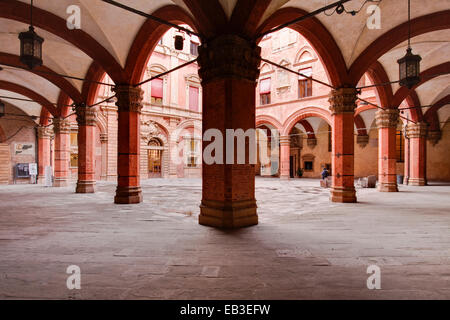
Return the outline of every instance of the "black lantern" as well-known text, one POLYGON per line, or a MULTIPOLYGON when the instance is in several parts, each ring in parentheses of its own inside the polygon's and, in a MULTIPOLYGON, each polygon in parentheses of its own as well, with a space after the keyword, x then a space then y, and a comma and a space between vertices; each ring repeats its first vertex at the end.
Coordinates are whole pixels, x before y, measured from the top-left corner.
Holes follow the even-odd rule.
POLYGON ((25 32, 19 33, 20 45, 20 61, 25 64, 31 69, 37 66, 41 66, 43 64, 42 57, 42 44, 44 39, 38 36, 34 30, 32 19, 33 1, 31 0, 30 25, 29 30, 25 32))
POLYGON ((418 55, 412 54, 412 49, 408 47, 406 55, 402 58, 398 60, 399 66, 399 76, 400 82, 398 83, 402 86, 406 86, 410 89, 414 86, 420 82, 420 61, 423 59, 418 55))
POLYGON ((184 44, 184 35, 180 32, 179 32, 175 35, 174 39, 175 39, 174 43, 175 49, 180 51, 183 50, 184 44))
POLYGON ((418 55, 413 55, 411 46, 410 42, 411 36, 410 3, 410 0, 408 0, 408 21, 409 25, 408 46, 406 55, 402 58, 397 61, 399 65, 399 82, 400 86, 404 86, 410 89, 420 82, 420 61, 423 59, 418 55))
POLYGON ((0 102, 0 118, 4 116, 5 114, 5 105, 1 100, 0 102))
POLYGON ((40 37, 34 32, 34 28, 30 25, 29 31, 20 33, 19 37, 21 44, 20 58, 21 62, 27 65, 31 69, 37 66, 41 66, 43 64, 42 57, 42 44, 44 39, 40 37))

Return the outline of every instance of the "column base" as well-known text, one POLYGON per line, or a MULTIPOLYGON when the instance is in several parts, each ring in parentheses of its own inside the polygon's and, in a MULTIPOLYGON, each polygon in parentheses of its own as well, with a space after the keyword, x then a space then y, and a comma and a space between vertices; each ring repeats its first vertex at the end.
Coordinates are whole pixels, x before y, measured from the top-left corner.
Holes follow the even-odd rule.
POLYGON ((356 191, 354 187, 348 187, 350 188, 344 187, 332 187, 331 192, 331 200, 332 202, 345 203, 356 203, 357 201, 356 195, 356 191))
POLYGON ((65 187, 69 186, 69 180, 65 178, 63 179, 59 178, 55 178, 54 180, 53 187, 65 187))
POLYGON ((398 189, 397 183, 379 183, 378 190, 380 192, 396 192, 400 191, 398 189))
POLYGON ((122 187, 118 186, 116 189, 116 195, 114 199, 114 203, 117 204, 136 204, 141 203, 143 199, 142 195, 142 191, 140 187, 122 187))
POLYGON ((290 176, 280 176, 280 180, 285 180, 286 181, 291 179, 290 176))
POLYGON ((200 207, 199 224, 206 226, 221 228, 239 228, 257 225, 258 223, 257 209, 256 200, 238 201, 220 201, 202 200, 202 203, 200 207))
POLYGON ((409 178, 408 183, 408 185, 413 186, 426 186, 427 184, 427 183, 426 179, 420 178, 409 178))
POLYGON ((95 189, 96 181, 78 181, 77 184, 76 189, 76 193, 95 193, 95 189))

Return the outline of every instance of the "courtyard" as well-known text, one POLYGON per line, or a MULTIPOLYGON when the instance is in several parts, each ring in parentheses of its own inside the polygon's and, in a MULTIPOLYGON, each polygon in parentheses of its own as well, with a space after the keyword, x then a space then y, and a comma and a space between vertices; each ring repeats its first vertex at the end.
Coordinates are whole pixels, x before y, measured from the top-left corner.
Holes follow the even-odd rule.
POLYGON ((450 299, 450 184, 431 184, 425 187, 399 186, 400 193, 380 193, 375 189, 357 189, 358 203, 350 204, 333 203, 329 201, 329 190, 320 188, 318 179, 298 179, 287 181, 270 178, 256 178, 259 225, 235 230, 216 229, 199 225, 198 220, 202 186, 201 179, 151 179, 141 181, 144 200, 140 204, 120 205, 112 204, 116 183, 98 181, 96 194, 75 194, 73 185, 60 188, 46 188, 39 185, 18 185, 0 186, 0 299, 450 299), (66 268, 75 264, 81 268, 81 290, 68 290, 66 268), (381 290, 367 290, 367 268, 371 264, 381 268, 381 290))

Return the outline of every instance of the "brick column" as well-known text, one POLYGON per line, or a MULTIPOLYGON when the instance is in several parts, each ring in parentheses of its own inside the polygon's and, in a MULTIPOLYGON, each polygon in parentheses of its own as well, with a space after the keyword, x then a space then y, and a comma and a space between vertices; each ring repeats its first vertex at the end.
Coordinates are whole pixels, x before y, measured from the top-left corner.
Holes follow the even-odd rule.
POLYGON ((428 127, 427 123, 420 122, 416 124, 410 122, 407 126, 407 136, 410 140, 410 158, 409 162, 410 168, 410 174, 408 184, 415 186, 423 186, 427 185, 426 170, 426 140, 428 127))
POLYGON ((76 193, 95 193, 95 135, 96 115, 93 108, 89 108, 84 104, 76 105, 76 109, 78 128, 78 179, 76 189, 76 193))
POLYGON ((398 192, 398 189, 396 175, 396 167, 397 163, 396 154, 396 134, 399 115, 398 109, 388 109, 384 110, 378 110, 376 113, 376 122, 378 129, 378 161, 379 183, 378 190, 381 192, 398 192))
POLYGON ((280 179, 285 180, 289 180, 290 178, 290 137, 288 136, 280 136, 280 179))
POLYGON ((357 93, 355 88, 339 88, 331 92, 329 101, 331 105, 330 109, 332 113, 333 130, 332 147, 332 169, 333 175, 332 180, 331 201, 335 202, 352 203, 357 201, 354 184, 354 113, 356 106, 357 93))
POLYGON ((68 186, 69 182, 69 173, 70 151, 70 123, 67 119, 59 118, 53 118, 53 125, 55 136, 55 158, 54 181, 54 187, 63 187, 68 186))
POLYGON ((45 182, 45 167, 51 165, 50 155, 51 151, 51 144, 50 140, 52 135, 51 131, 48 127, 39 126, 38 129, 38 171, 39 169, 38 176, 38 181, 40 184, 45 182))
POLYGON ((118 158, 117 162, 118 182, 114 202, 117 204, 133 204, 142 202, 142 193, 140 185, 140 171, 139 167, 140 147, 140 115, 142 107, 142 102, 143 92, 140 88, 124 85, 119 85, 114 88, 117 97, 118 115, 118 158))
MULTIPOLYGON (((255 98, 256 80, 259 76, 260 54, 261 48, 235 35, 224 35, 204 44, 199 49, 199 74, 202 79, 203 95, 203 132, 209 129, 218 129, 222 134, 224 142, 223 163, 226 159, 226 129, 242 130, 255 129, 255 98)), ((258 223, 257 209, 255 195, 255 168, 246 155, 245 164, 213 164, 209 165, 203 162, 202 173, 202 200, 200 210, 199 223, 203 225, 226 228, 234 228, 254 225, 258 223)), ((211 142, 203 141, 203 151, 211 142)), ((246 153, 249 154, 249 143, 245 143, 246 153)))

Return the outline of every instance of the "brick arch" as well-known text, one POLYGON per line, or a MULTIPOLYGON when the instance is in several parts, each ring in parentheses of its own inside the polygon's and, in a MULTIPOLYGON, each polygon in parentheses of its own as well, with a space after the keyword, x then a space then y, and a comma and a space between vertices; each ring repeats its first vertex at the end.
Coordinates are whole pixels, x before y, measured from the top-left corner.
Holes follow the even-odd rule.
POLYGON ((355 115, 354 119, 355 125, 356 126, 358 135, 362 135, 364 136, 368 134, 367 131, 367 129, 364 121, 360 114, 356 115, 355 115))
POLYGON ((446 62, 439 65, 430 68, 420 73, 421 81, 411 89, 409 89, 406 87, 402 87, 398 89, 394 96, 392 106, 397 108, 402 102, 404 100, 416 89, 423 84, 441 75, 450 73, 450 62, 446 62))
MULTIPOLYGON (((367 74, 373 83, 376 84, 386 83, 390 82, 388 75, 383 67, 380 62, 376 61, 367 69, 367 74)), ((376 86, 375 88, 380 104, 381 108, 388 108, 392 106, 393 96, 392 85, 387 85, 385 86, 376 86)))
MULTIPOLYGON (((330 83, 334 86, 339 87, 348 84, 348 76, 346 64, 341 52, 336 42, 331 34, 317 18, 313 17, 291 26, 289 27, 298 32, 307 39, 317 53, 327 73, 330 83)), ((299 17, 299 16, 307 14, 307 12, 298 8, 289 7, 278 10, 262 23, 257 32, 263 32, 268 30, 281 24, 299 17)))
POLYGON ((304 119, 297 122, 303 126, 307 134, 308 139, 315 139, 316 137, 314 131, 314 130, 309 122, 305 119, 304 119))
POLYGON ((40 104, 43 108, 47 109, 55 117, 58 113, 58 111, 53 104, 44 97, 38 93, 34 91, 20 85, 6 81, 0 80, 0 89, 10 91, 24 96, 40 104))
POLYGON ((424 117, 426 121, 430 124, 430 130, 440 130, 440 126, 439 119, 436 113, 440 110, 439 109, 446 105, 450 104, 450 95, 447 95, 435 103, 431 108, 427 110, 424 117))
MULTIPOLYGON (((137 34, 129 51, 125 67, 125 71, 129 83, 138 83, 143 79, 147 65, 151 55, 159 40, 170 28, 170 27, 148 19, 142 26, 137 34)), ((173 23, 186 24, 195 30, 198 30, 197 25, 190 15, 178 6, 174 5, 169 5, 156 10, 153 15, 169 21, 173 23)))
MULTIPOLYGON (((408 22, 406 22, 386 32, 370 44, 359 56, 353 63, 349 70, 349 79, 353 85, 356 85, 359 80, 370 66, 382 56, 389 51, 404 41, 408 39, 408 30, 409 26, 408 22)), ((411 20, 411 35, 412 37, 431 32, 446 29, 450 29, 450 10, 446 10, 419 17, 411 20)))
POLYGON ((16 55, 0 52, 0 63, 7 65, 21 66, 28 71, 36 75, 45 79, 50 82, 70 96, 74 101, 78 102, 82 102, 81 94, 70 82, 62 77, 57 75, 53 75, 55 72, 51 69, 44 66, 40 66, 30 70, 20 61, 20 57, 16 55))
POLYGON ((299 110, 290 115, 288 119, 284 122, 282 131, 281 135, 289 135, 293 127, 300 121, 309 117, 318 117, 324 120, 331 126, 332 126, 331 116, 330 112, 324 109, 316 107, 308 107, 299 110))
POLYGON ((100 89, 102 85, 95 82, 101 82, 104 77, 106 73, 99 63, 93 61, 90 66, 86 74, 85 78, 90 81, 84 81, 81 94, 83 101, 88 105, 95 104, 97 98, 99 94, 100 89))
POLYGON ((264 125, 270 125, 276 129, 281 132, 283 126, 282 125, 278 120, 271 116, 267 115, 258 115, 260 116, 256 116, 256 127, 264 125))
MULTIPOLYGON (((126 77, 123 68, 109 52, 91 36, 82 30, 76 30, 67 32, 66 20, 52 13, 37 7, 33 7, 33 24, 37 27, 47 31, 67 41, 96 61, 101 64, 106 71, 116 83, 126 83, 126 77)), ((13 0, 7 1, 0 1, 0 17, 17 21, 28 24, 30 20, 30 5, 21 1, 13 0)))

